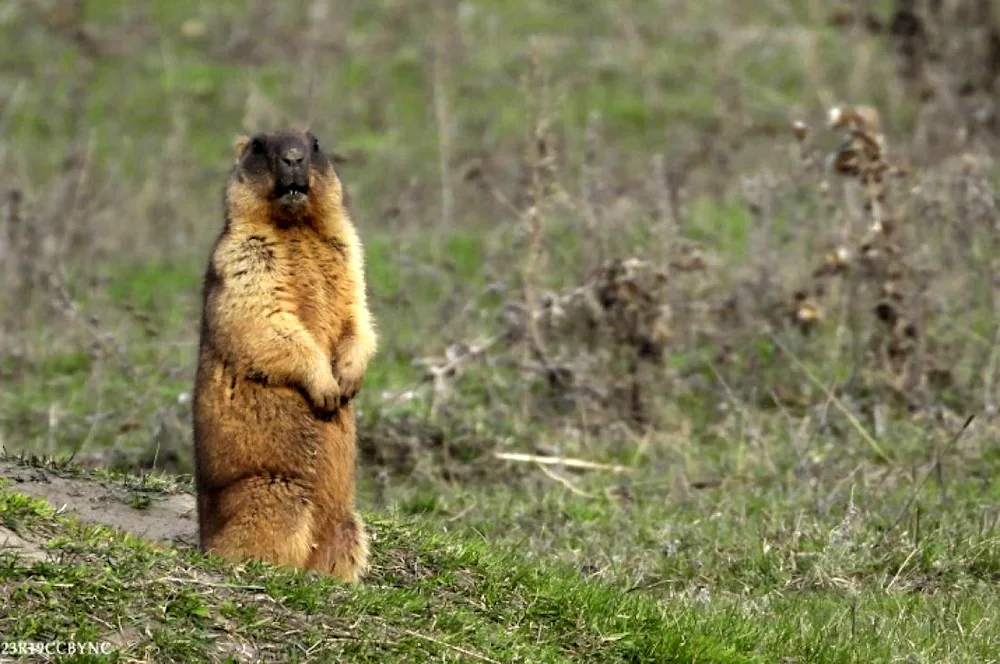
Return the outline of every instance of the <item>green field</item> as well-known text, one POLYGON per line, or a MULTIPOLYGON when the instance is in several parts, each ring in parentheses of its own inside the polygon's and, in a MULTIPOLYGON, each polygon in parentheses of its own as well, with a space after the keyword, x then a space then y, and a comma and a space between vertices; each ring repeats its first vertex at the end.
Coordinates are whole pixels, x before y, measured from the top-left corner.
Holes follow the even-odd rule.
POLYGON ((311 1, 303 3, 11 0, 0 6, 0 442, 10 459, 23 453, 75 463, 31 462, 94 485, 120 486, 136 509, 191 489, 190 409, 204 264, 222 221, 222 188, 238 134, 292 124, 307 124, 337 158, 366 251, 368 287, 382 342, 359 397, 359 504, 377 535, 373 576, 358 589, 262 567, 227 567, 182 544, 168 551, 66 518, 41 480, 30 480, 51 506, 18 495, 26 460, 4 462, 0 529, 52 549, 49 559, 0 554, 1 641, 118 640, 118 661, 222 661, 240 643, 247 661, 401 661, 1000 662, 1000 429, 995 418, 1000 366, 1000 230, 989 81, 997 77, 982 49, 994 18, 954 12, 977 3, 956 0, 942 16, 920 15, 934 57, 922 60, 933 95, 920 96, 890 30, 896 2, 876 2, 868 21, 849 25, 830 3, 645 0, 494 2, 311 1), (909 165, 873 207, 861 179, 827 169, 847 130, 828 126, 830 109, 857 104, 877 108, 888 162, 909 165), (796 120, 810 127, 803 145, 791 130, 796 120), (543 465, 517 453, 564 460, 543 465))

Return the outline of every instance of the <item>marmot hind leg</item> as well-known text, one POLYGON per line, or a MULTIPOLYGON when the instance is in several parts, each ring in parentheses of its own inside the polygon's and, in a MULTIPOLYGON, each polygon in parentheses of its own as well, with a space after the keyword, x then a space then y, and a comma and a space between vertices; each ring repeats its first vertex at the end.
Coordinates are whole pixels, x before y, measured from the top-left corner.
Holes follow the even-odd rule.
POLYGON ((208 502, 206 520, 216 526, 205 534, 202 546, 205 553, 214 553, 231 561, 258 560, 281 566, 302 567, 309 557, 312 550, 314 520, 313 509, 308 488, 297 481, 286 478, 252 477, 240 481, 221 491, 208 502))
POLYGON ((367 572, 369 565, 369 556, 368 537, 363 521, 356 512, 347 518, 333 522, 328 526, 316 531, 314 549, 306 564, 307 567, 332 576, 348 583, 355 583, 367 572))

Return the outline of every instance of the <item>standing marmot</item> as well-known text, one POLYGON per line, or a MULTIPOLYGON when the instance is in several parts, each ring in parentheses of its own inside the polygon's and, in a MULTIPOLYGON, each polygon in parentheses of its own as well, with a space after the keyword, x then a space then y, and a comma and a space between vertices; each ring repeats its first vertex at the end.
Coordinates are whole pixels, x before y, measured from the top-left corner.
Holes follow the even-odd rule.
POLYGON ((356 443, 353 399, 376 345, 376 333, 366 300, 362 247, 345 205, 342 184, 312 132, 287 130, 238 140, 236 162, 225 187, 225 226, 216 241, 205 275, 198 369, 194 391, 194 437, 201 549, 231 560, 255 559, 282 565, 319 570, 354 583, 368 567, 368 545, 364 525, 354 508, 356 443))

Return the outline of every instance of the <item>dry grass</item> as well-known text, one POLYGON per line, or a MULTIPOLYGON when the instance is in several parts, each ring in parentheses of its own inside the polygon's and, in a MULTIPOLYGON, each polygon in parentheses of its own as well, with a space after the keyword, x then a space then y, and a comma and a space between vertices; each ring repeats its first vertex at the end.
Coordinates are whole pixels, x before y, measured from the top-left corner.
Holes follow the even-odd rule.
MULTIPOLYGON (((996 198, 995 19, 981 1, 849 3, 829 11, 822 3, 621 1, 572 13, 543 0, 506 10, 494 3, 311 2, 307 10, 233 0, 212 9, 54 1, 0 10, 0 27, 17 48, 0 63, 0 167, 9 175, 0 221, 3 291, 0 295, 0 436, 7 447, 45 453, 73 451, 93 465, 190 470, 189 400, 202 263, 220 222, 219 192, 233 135, 240 130, 307 120, 335 146, 368 251, 371 294, 384 341, 360 399, 365 500, 375 507, 394 505, 569 560, 590 574, 622 578, 661 595, 751 596, 763 613, 776 593, 817 590, 841 602, 845 592, 871 592, 872 611, 887 616, 888 591, 933 594, 995 573, 995 491, 998 382, 1000 213, 996 198), (510 452, 626 466, 621 476, 524 461, 510 452)), ((823 628, 801 625, 802 644, 823 628)))

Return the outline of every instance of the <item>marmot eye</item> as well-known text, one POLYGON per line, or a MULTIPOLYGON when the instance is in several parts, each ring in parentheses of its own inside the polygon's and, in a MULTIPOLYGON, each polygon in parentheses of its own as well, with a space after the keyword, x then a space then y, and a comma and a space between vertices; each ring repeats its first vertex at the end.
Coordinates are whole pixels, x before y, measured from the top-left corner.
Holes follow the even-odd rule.
POLYGON ((251 153, 259 155, 265 153, 265 146, 263 141, 258 138, 254 138, 251 143, 251 153))

